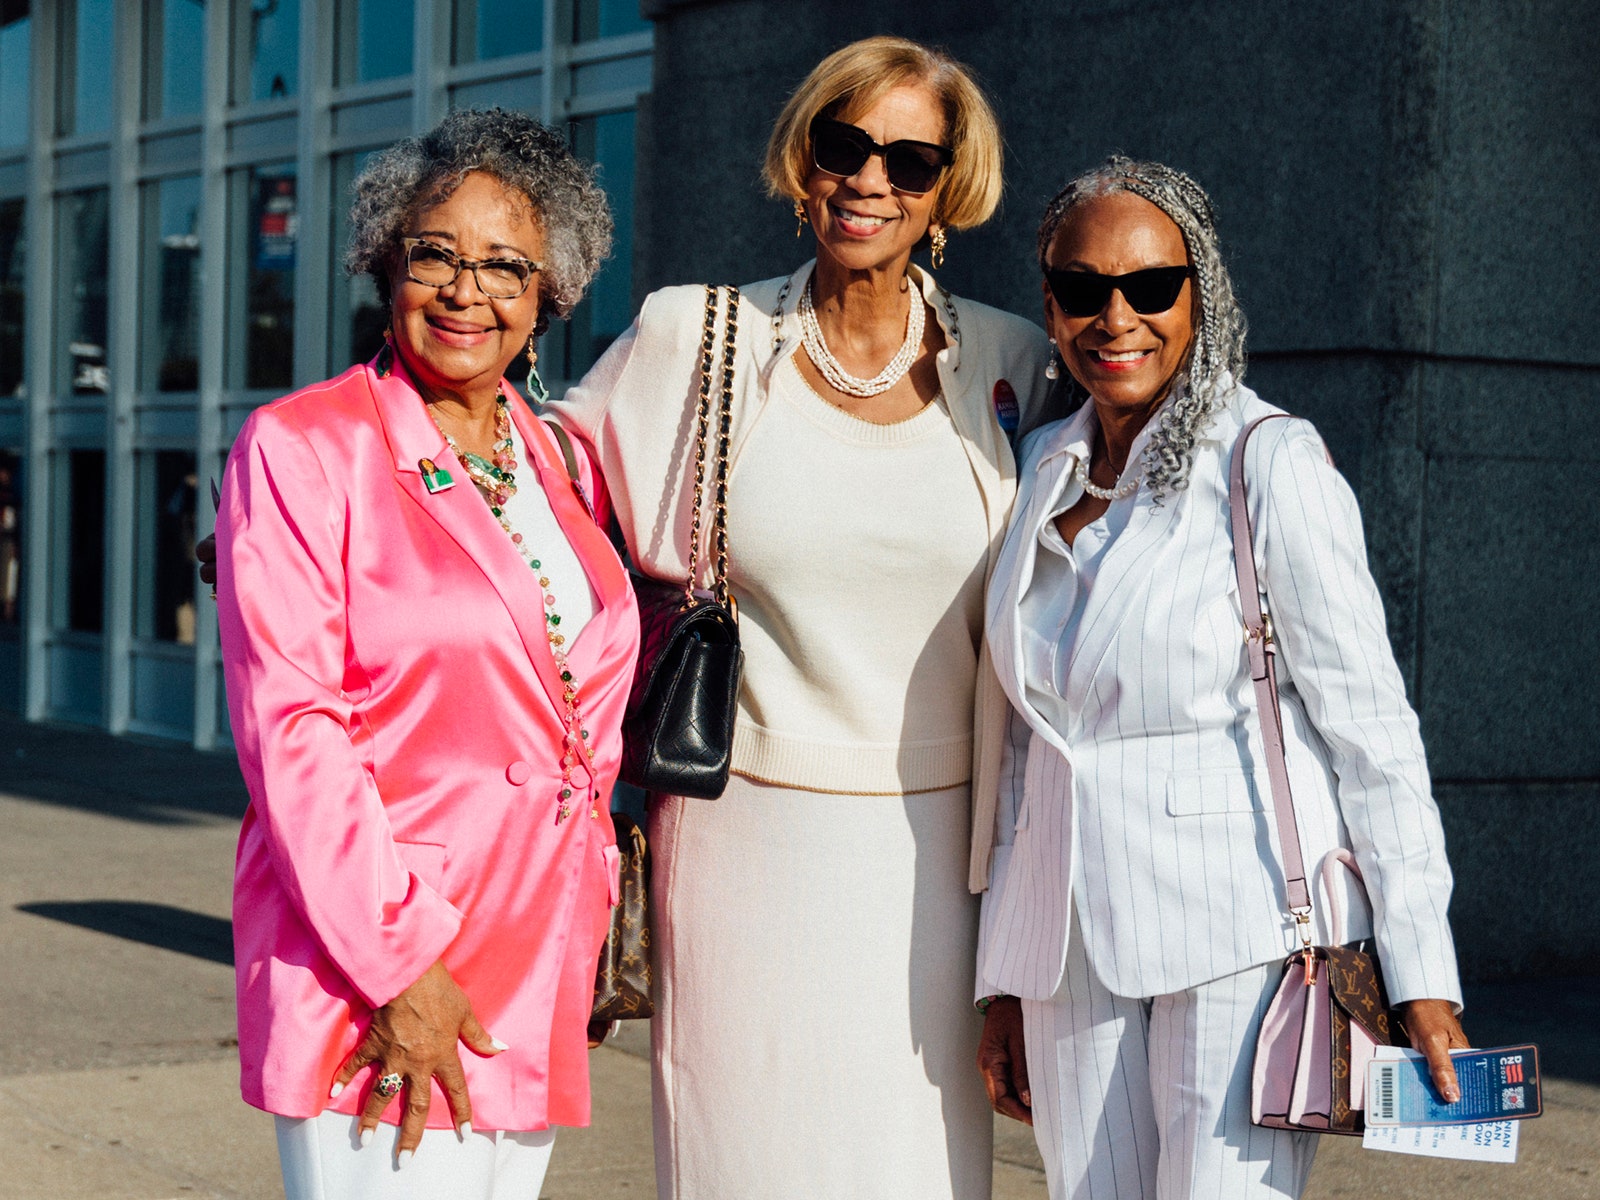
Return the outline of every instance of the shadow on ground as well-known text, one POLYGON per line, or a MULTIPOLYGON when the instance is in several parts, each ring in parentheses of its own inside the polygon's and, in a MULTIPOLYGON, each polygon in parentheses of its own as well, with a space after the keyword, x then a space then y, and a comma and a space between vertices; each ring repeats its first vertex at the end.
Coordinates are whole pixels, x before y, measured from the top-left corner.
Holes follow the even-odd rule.
POLYGON ((132 737, 115 737, 102 731, 62 725, 27 723, 14 713, 0 712, 0 792, 21 798, 155 824, 183 824, 202 817, 240 818, 249 801, 233 752, 201 753, 179 743, 132 737))
POLYGON ((18 911, 230 966, 234 964, 232 926, 229 920, 158 903, 110 900, 67 901, 18 904, 18 911))

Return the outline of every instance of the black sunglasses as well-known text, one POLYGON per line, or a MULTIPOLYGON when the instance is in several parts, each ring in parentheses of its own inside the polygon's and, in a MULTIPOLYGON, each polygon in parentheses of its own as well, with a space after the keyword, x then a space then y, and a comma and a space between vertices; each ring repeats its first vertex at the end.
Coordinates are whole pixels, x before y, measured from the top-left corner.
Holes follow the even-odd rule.
POLYGON ((1168 311, 1176 302, 1191 271, 1188 266, 1167 266, 1146 269, 1115 276, 1068 269, 1045 268, 1044 273, 1050 290, 1065 315, 1078 318, 1095 316, 1105 309, 1113 290, 1119 291, 1132 309, 1142 315, 1151 315, 1168 311))
POLYGON ((882 146, 857 126, 819 116, 811 123, 810 132, 814 164, 821 170, 832 175, 847 177, 857 174, 872 156, 881 154, 890 185, 902 192, 920 195, 933 189, 944 169, 953 162, 953 151, 948 147, 904 138, 882 146))

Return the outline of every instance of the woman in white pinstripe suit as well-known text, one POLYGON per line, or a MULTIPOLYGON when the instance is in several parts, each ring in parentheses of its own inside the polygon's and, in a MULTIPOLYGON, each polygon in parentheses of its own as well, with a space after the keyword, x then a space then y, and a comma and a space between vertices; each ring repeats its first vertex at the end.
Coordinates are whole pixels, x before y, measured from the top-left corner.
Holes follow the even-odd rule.
MULTIPOLYGON (((975 793, 974 879, 986 883, 977 991, 987 1017, 980 1062, 996 1110, 1034 1124, 1053 1200, 1297 1197, 1305 1184, 1317 1136, 1250 1125, 1250 1067, 1256 1029, 1295 941, 1286 915, 1232 559, 1226 466, 1243 425, 1274 410, 1241 385, 1244 326, 1218 249, 1209 199, 1189 177, 1162 165, 1115 158, 1069 185, 1050 205, 1039 235, 1047 327, 1060 359, 1088 400, 1072 418, 1039 429, 1023 447, 1020 494, 988 597, 986 631, 996 669, 1014 707, 996 788, 975 793)), ((1316 931, 1320 941, 1375 935, 1390 994, 1447 1099, 1460 1095, 1446 1049, 1468 1045, 1457 1021, 1461 994, 1445 911, 1452 883, 1416 723, 1387 639, 1381 603, 1367 568, 1357 504, 1307 422, 1274 421, 1252 440, 1246 464, 1259 570, 1279 641, 1278 666, 1287 755, 1306 862, 1340 845, 1354 849, 1372 897, 1372 919, 1347 896, 1350 929, 1316 931)))

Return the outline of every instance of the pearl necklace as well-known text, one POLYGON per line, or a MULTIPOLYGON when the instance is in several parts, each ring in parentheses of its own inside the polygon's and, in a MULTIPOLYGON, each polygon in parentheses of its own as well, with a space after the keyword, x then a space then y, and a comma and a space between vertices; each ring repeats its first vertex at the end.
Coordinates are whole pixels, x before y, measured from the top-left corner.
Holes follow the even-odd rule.
POLYGON ((1134 493, 1145 480, 1145 473, 1141 473, 1109 489, 1100 487, 1092 482, 1088 475, 1088 455, 1078 460, 1075 471, 1076 480, 1087 494, 1100 500, 1113 501, 1120 500, 1134 493))
POLYGON ((828 383, 839 392, 860 398, 869 398, 887 391, 905 377, 920 352, 925 324, 925 309, 920 290, 908 287, 910 298, 906 338, 898 352, 875 377, 865 379, 849 374, 842 366, 828 348, 813 305, 810 285, 802 291, 797 308, 802 331, 802 341, 808 355, 828 383))
MULTIPOLYGON (((435 424, 489 505, 490 511, 529 567, 536 573, 543 600, 547 636, 558 674, 563 684, 564 724, 561 754, 562 781, 557 797, 557 825, 567 819, 572 813, 573 771, 582 762, 592 782, 594 775, 594 749, 588 744, 589 732, 584 726, 578 696, 578 682, 568 665, 565 635, 559 632, 561 621, 549 577, 543 572, 542 564, 519 532, 514 530, 503 507, 518 490, 513 472, 517 469, 508 403, 503 395, 497 397, 495 433, 492 461, 463 451, 434 415, 435 424)), ((591 807, 591 817, 598 819, 598 807, 591 807)), ((590 799, 596 804, 600 795, 595 791, 590 799)))

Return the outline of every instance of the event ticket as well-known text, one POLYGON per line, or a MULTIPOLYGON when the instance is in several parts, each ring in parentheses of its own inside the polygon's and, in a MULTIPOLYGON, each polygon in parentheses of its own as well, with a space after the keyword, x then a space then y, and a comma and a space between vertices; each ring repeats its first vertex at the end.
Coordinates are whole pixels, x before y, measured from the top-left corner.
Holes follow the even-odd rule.
POLYGON ((1446 1105, 1435 1092, 1424 1058, 1414 1053, 1403 1058, 1373 1061, 1369 1068, 1366 1120, 1369 1125, 1444 1125, 1469 1124, 1536 1116, 1541 1112, 1537 1046, 1531 1044, 1451 1053, 1461 1090, 1461 1100, 1446 1105))

